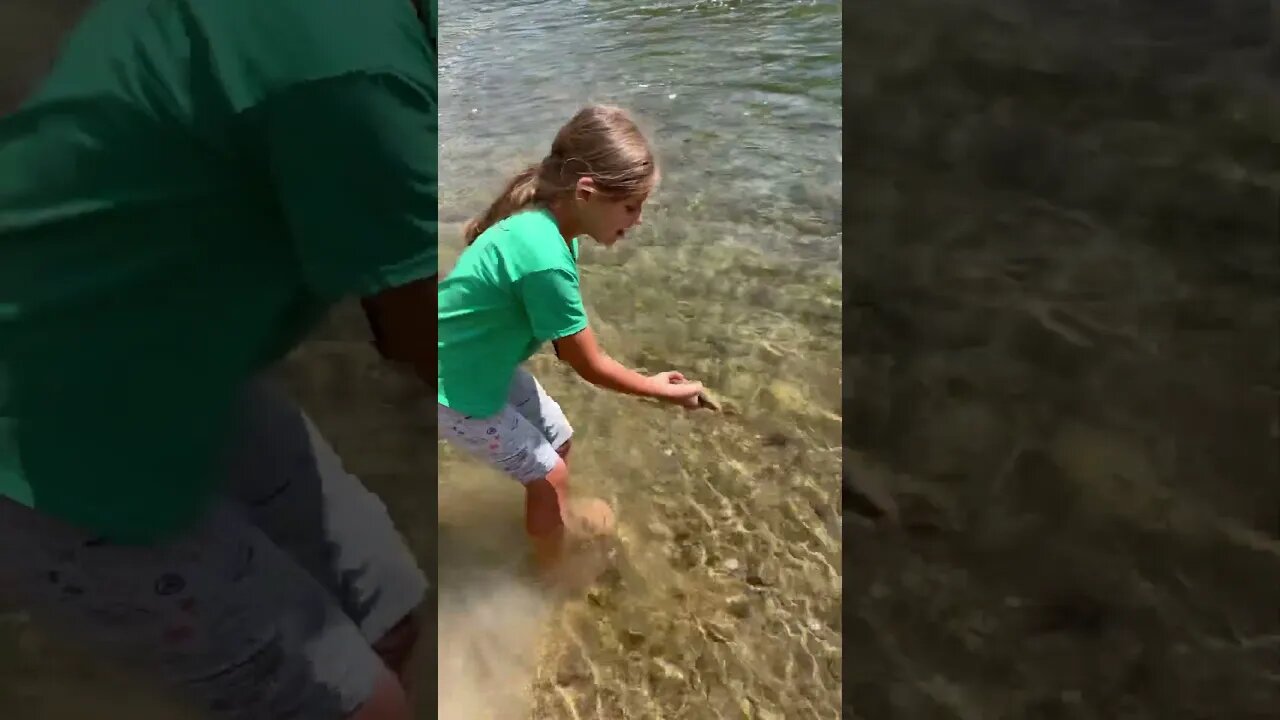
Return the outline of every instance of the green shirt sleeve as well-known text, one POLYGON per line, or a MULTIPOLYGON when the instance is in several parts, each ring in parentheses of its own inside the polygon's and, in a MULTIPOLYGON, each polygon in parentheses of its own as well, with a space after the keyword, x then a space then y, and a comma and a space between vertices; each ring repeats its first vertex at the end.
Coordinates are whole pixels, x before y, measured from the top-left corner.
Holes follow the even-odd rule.
POLYGON ((332 300, 349 294, 365 295, 437 274, 437 106, 434 88, 421 79, 388 72, 360 72, 298 84, 267 99, 260 109, 274 189, 285 215, 304 280, 315 294, 332 300))
POLYGON ((534 337, 541 342, 548 342, 575 334, 587 327, 587 315, 581 297, 578 279, 574 273, 561 269, 548 269, 529 274, 521 280, 519 287, 534 337))

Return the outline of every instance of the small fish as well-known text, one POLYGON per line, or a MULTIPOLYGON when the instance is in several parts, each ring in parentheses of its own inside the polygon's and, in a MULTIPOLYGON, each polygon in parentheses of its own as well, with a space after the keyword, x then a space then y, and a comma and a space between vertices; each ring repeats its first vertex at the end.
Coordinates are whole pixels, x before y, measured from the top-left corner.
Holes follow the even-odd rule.
POLYGON ((704 390, 699 392, 697 399, 698 403, 698 408, 711 410, 715 412, 721 411, 721 406, 719 402, 714 399, 704 390))

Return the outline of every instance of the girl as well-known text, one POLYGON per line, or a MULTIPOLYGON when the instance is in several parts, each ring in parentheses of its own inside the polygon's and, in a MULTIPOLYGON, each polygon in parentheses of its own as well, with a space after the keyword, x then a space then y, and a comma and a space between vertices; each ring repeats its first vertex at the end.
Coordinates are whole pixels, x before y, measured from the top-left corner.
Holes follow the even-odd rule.
MULTIPOLYGON (((650 145, 623 109, 591 105, 578 112, 557 134, 547 157, 513 177, 499 198, 463 231, 469 245, 439 289, 438 419, 440 436, 523 483, 526 495, 526 530, 532 540, 539 569, 550 570, 559 557, 567 518, 568 460, 572 430, 560 407, 521 364, 546 342, 552 342, 557 355, 589 383, 618 392, 664 400, 688 408, 697 407, 702 386, 673 371, 646 377, 621 365, 600 350, 588 322, 579 288, 577 237, 585 235, 608 248, 640 222, 642 206, 659 180, 650 145)), ((612 524, 612 512, 602 500, 574 504, 574 518, 601 531, 612 524)))

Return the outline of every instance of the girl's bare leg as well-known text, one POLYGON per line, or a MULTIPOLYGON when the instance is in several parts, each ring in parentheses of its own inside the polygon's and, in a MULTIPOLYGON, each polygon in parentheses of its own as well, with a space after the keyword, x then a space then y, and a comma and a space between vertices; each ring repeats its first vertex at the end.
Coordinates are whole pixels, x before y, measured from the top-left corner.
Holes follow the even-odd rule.
POLYGON ((547 476, 525 484, 525 512, 526 530, 533 546, 535 564, 540 574, 544 576, 553 572, 563 554, 565 530, 564 513, 568 498, 568 468, 562 458, 547 476))
POLYGON ((614 525, 613 512, 604 501, 595 498, 569 499, 569 475, 567 459, 571 445, 567 440, 556 452, 562 457, 551 472, 545 477, 526 484, 526 530, 533 546, 535 563, 540 575, 547 579, 555 578, 564 554, 567 535, 597 536, 611 533, 614 525))

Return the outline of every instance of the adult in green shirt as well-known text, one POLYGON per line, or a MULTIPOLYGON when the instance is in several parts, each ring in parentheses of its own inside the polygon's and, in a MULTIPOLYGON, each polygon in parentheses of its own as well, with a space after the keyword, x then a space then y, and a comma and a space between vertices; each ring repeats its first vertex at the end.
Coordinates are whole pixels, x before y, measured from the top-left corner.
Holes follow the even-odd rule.
POLYGON ((617 392, 660 399, 685 407, 697 407, 703 386, 671 371, 647 377, 625 367, 601 351, 589 325, 580 292, 577 237, 584 235, 610 247, 640 221, 643 204, 659 179, 650 145, 624 110, 605 106, 584 107, 558 133, 546 158, 517 175, 483 215, 466 227, 467 247, 439 288, 438 431, 443 438, 520 482, 526 494, 526 525, 540 570, 553 576, 561 559, 566 522, 570 517, 599 532, 612 525, 612 511, 600 500, 568 504, 571 427, 559 405, 521 364, 544 344, 553 343, 557 355, 589 383, 617 392))
POLYGON ((44 78, 28 85, 0 122, 0 582, 51 626, 123 663, 157 673, 216 715, 231 718, 409 718, 404 678, 427 582, 377 498, 351 476, 303 413, 259 375, 298 343, 337 300, 360 296, 383 356, 413 365, 428 386, 435 357, 437 151, 434 28, 412 0, 99 0, 75 9, 44 78))

